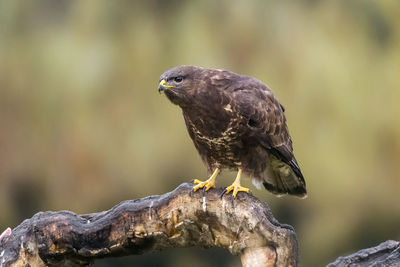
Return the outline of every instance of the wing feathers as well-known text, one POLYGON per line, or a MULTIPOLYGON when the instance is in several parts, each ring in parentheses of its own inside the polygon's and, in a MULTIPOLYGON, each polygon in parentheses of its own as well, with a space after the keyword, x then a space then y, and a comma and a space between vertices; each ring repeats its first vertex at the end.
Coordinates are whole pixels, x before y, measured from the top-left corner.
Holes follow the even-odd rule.
POLYGON ((298 164, 293 154, 292 141, 289 134, 284 113, 284 108, 274 96, 269 88, 264 85, 252 84, 256 86, 246 90, 244 89, 234 92, 235 98, 238 103, 237 107, 240 108, 240 114, 248 120, 249 130, 249 134, 257 139, 257 143, 264 147, 272 156, 273 160, 269 160, 270 169, 263 176, 265 188, 276 194, 292 194, 302 197, 306 196, 306 190, 305 181, 298 164))

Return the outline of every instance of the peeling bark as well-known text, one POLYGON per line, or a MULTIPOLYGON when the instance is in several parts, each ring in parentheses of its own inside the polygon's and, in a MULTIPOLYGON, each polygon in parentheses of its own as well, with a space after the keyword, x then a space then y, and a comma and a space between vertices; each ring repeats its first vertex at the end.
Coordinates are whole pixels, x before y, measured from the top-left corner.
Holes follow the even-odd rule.
POLYGON ((192 184, 184 183, 173 191, 160 196, 152 196, 140 199, 124 201, 107 211, 83 215, 78 215, 70 211, 48 212, 39 212, 16 227, 10 235, 0 240, 0 266, 85 266, 99 258, 147 253, 170 248, 198 246, 205 248, 216 246, 228 249, 232 254, 241 256, 243 266, 297 266, 298 257, 296 236, 292 227, 278 223, 271 213, 267 204, 248 194, 239 193, 235 200, 231 195, 221 195, 223 189, 212 189, 207 192, 192 192, 192 184))

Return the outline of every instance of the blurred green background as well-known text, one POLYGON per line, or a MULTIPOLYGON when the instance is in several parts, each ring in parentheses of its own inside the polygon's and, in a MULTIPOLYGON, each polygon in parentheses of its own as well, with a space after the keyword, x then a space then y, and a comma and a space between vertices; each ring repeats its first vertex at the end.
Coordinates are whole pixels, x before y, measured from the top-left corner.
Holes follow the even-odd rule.
MULTIPOLYGON (((343 255, 377 244, 388 239, 400 240, 400 178, 400 1, 315 1, 211 1, 65 1, 3 1, 0 7, 0 232, 8 226, 14 227, 39 211, 68 209, 80 214, 106 210, 123 200, 164 193, 193 178, 205 178, 207 173, 187 133, 179 108, 157 93, 158 80, 161 73, 174 66, 184 64, 221 68, 256 77, 269 85, 285 107, 296 155, 306 179, 309 195, 305 201, 292 197, 277 198, 266 191, 258 191, 246 180, 256 196, 269 203, 274 214, 280 222, 292 224, 297 232, 300 246, 301 266, 322 266, 343 255)), ((147 255, 97 261, 95 266, 187 266, 189 260, 192 267, 209 266, 240 266, 240 259, 222 250, 182 249, 147 255)), ((227 186, 233 181, 235 173, 225 172, 218 181, 218 186, 227 186)))

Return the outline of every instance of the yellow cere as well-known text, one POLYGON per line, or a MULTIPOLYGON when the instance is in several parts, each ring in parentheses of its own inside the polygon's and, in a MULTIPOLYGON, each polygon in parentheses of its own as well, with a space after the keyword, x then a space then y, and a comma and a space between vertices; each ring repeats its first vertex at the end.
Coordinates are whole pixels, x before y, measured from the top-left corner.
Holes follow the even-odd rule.
POLYGON ((176 86, 166 85, 166 82, 164 78, 162 81, 161 79, 160 85, 166 88, 172 88, 176 86))

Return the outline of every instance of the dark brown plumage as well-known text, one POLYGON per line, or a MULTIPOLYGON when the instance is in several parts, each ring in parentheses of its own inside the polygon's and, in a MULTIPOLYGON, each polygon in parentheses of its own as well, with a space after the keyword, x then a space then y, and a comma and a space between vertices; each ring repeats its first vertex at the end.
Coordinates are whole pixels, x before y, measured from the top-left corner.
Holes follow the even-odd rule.
MULTIPOLYGON (((240 175, 241 171, 253 178, 253 182, 258 188, 261 183, 271 192, 278 195, 289 194, 306 197, 306 188, 304 179, 297 162, 293 154, 292 141, 287 128, 283 107, 275 97, 270 88, 255 78, 240 75, 225 70, 209 69, 191 66, 179 66, 166 71, 161 75, 160 80, 159 91, 163 91, 171 102, 181 107, 187 128, 196 148, 209 171, 217 175, 220 169, 226 168, 239 170, 238 182, 240 189, 240 175)), ((204 186, 208 189, 214 185, 215 176, 210 183, 209 180, 195 188, 195 190, 204 186)))

